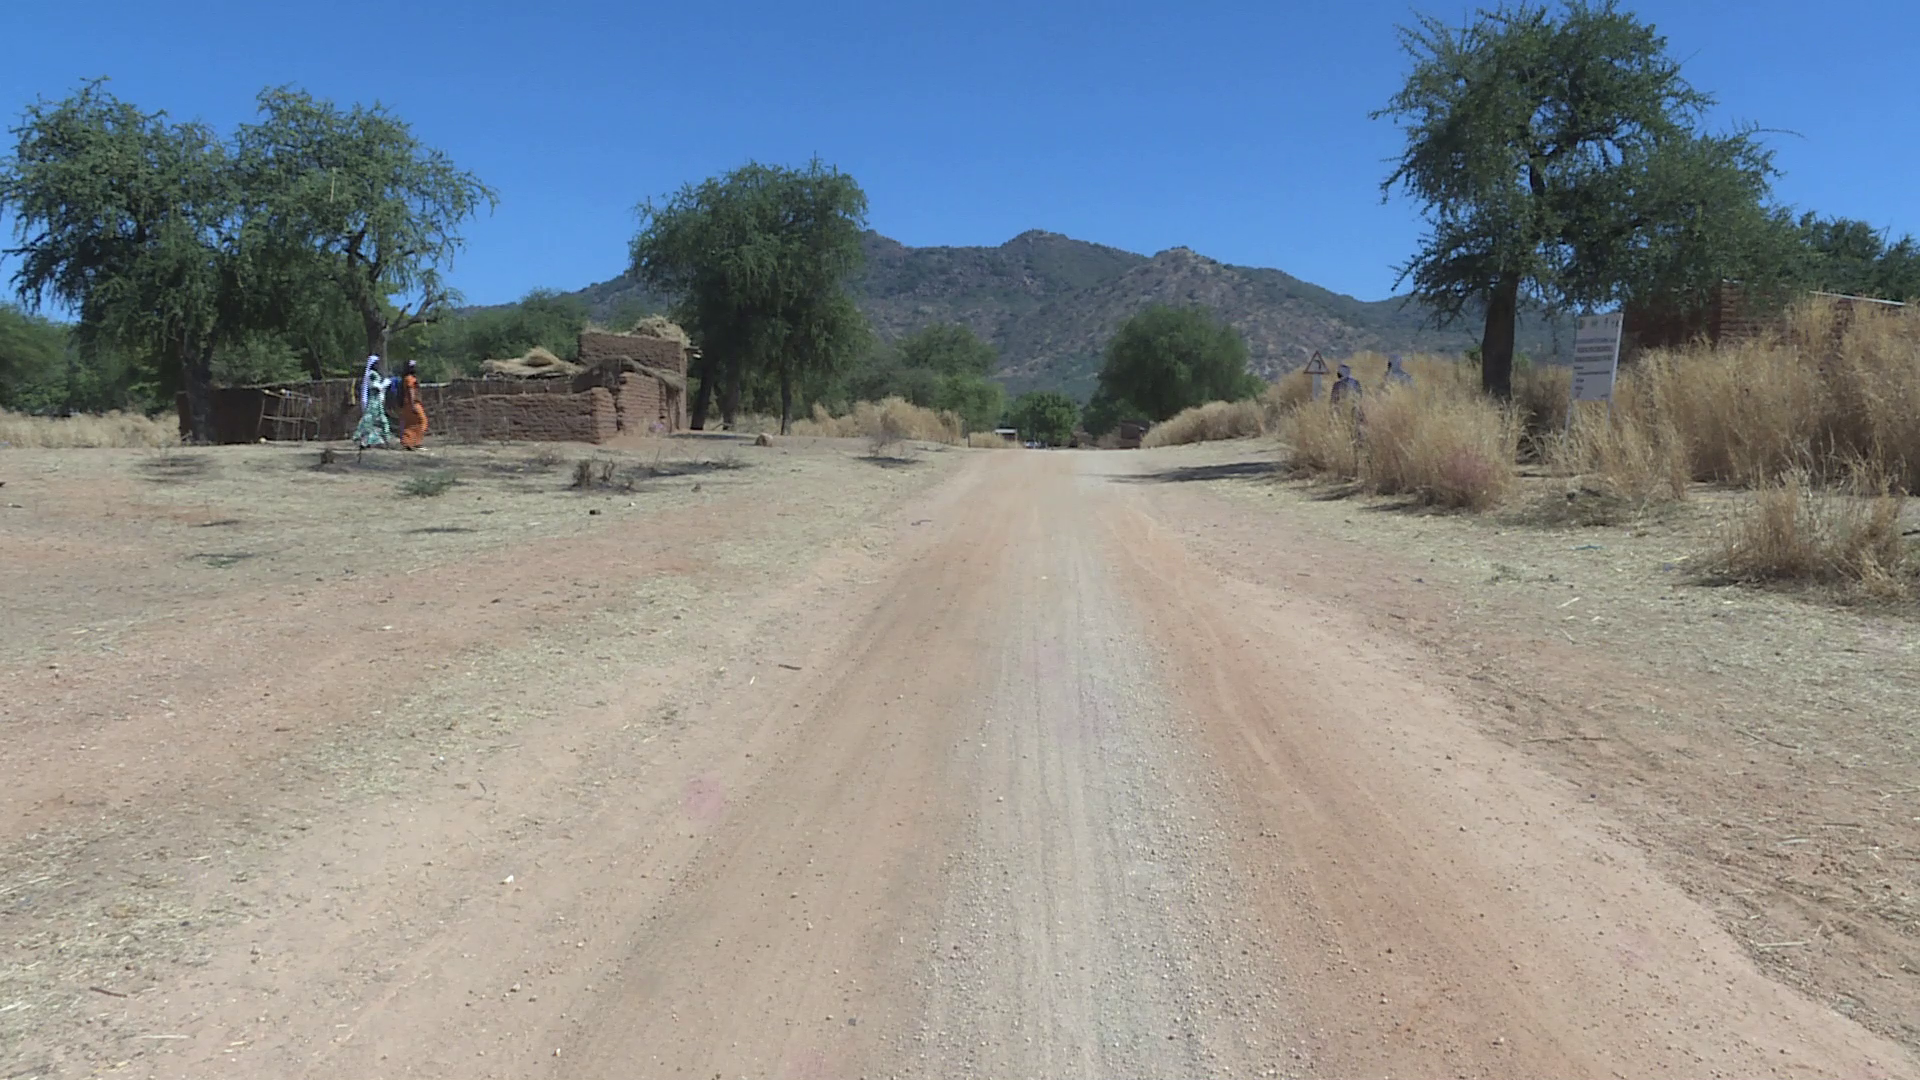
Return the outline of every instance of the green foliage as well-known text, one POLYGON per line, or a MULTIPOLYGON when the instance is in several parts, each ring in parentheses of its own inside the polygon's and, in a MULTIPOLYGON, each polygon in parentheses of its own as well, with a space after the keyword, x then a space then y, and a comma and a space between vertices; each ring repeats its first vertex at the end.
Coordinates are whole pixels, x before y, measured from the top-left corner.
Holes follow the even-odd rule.
POLYGON ((1826 291, 1900 301, 1920 300, 1920 246, 1910 234, 1890 243, 1885 232, 1859 220, 1820 217, 1809 212, 1792 225, 1801 258, 1795 276, 1808 287, 1826 291))
POLYGON ((172 124, 162 113, 146 113, 111 96, 97 80, 62 102, 34 102, 15 129, 16 151, 0 168, 0 208, 11 212, 20 245, 7 251, 21 260, 12 280, 21 298, 36 307, 49 301, 77 312, 76 345, 84 358, 122 351, 154 359, 163 385, 176 378, 187 387, 195 436, 204 440, 211 432, 210 393, 214 347, 237 336, 251 274, 227 151, 213 132, 199 124, 172 124))
POLYGON ((24 312, 10 305, 0 304, 0 409, 38 413, 62 410, 68 399, 68 329, 47 319, 24 312))
POLYGON ((1722 137, 1700 134, 1696 127, 1712 99, 1686 83, 1660 35, 1611 0, 1570 0, 1560 13, 1524 2, 1478 13, 1458 31, 1429 16, 1402 30, 1402 44, 1414 63, 1405 86, 1377 116, 1394 117, 1406 134, 1406 149, 1382 190, 1402 189, 1424 205, 1430 233, 1402 273, 1442 323, 1484 311, 1482 384, 1494 394, 1509 394, 1515 322, 1523 296, 1553 308, 1656 296, 1697 298, 1722 277, 1762 272, 1778 249, 1763 204, 1772 170, 1770 156, 1746 130, 1722 137))
POLYGON ((1081 420, 1081 428, 1096 438, 1103 437, 1116 429, 1121 421, 1131 419, 1145 419, 1145 411, 1122 399, 1116 397, 1109 391, 1103 388, 1095 391, 1084 410, 1081 420))
POLYGON ((212 376, 217 383, 233 386, 259 385, 297 380, 304 374, 301 358, 283 335, 265 331, 255 331, 216 346, 212 362, 212 376))
POLYGON ((1023 395, 1013 402, 1008 413, 1011 424, 1019 430, 1024 439, 1052 446, 1066 445, 1071 440, 1080 411, 1077 405, 1068 397, 1055 391, 1034 391, 1023 395))
POLYGON ((1157 304, 1124 323, 1108 346, 1096 396, 1104 401, 1132 403, 1151 421, 1163 420, 1183 410, 1213 400, 1240 400, 1257 395, 1262 383, 1248 371, 1248 349, 1238 332, 1203 308, 1177 308, 1157 304))
POLYGON ((796 382, 833 371, 859 352, 871 335, 846 286, 862 263, 861 232, 867 209, 866 196, 852 178, 815 160, 804 169, 750 164, 697 185, 689 184, 665 201, 642 203, 643 228, 632 244, 633 275, 648 286, 676 298, 675 317, 703 348, 694 411, 696 425, 703 421, 709 396, 719 388, 723 415, 731 422, 751 379, 769 375, 778 383, 783 433, 789 428, 796 382))
POLYGON ((0 210, 11 215, 19 245, 6 252, 20 259, 12 284, 29 306, 52 304, 78 316, 67 349, 64 393, 41 364, 36 401, 64 397, 66 408, 151 402, 184 385, 197 438, 211 432, 210 393, 213 381, 253 382, 358 370, 358 358, 450 309, 437 269, 461 246, 456 229, 494 195, 436 151, 421 147, 402 122, 380 107, 342 110, 293 90, 268 90, 259 97, 262 119, 226 141, 202 124, 178 124, 120 101, 95 80, 62 101, 31 104, 15 129, 15 153, 0 164, 0 210))
POLYGON ((856 401, 878 401, 894 395, 916 405, 959 414, 969 431, 987 430, 996 424, 1007 405, 1003 388, 988 377, 1000 362, 996 349, 976 337, 969 328, 956 324, 933 324, 888 347, 871 350, 853 365, 836 387, 813 399, 841 406, 856 401))
POLYGON ((381 105, 341 107, 298 90, 282 87, 263 91, 258 97, 259 122, 241 126, 235 138, 235 174, 246 199, 248 222, 263 232, 263 264, 276 276, 283 320, 290 324, 314 313, 293 300, 318 289, 342 298, 361 321, 366 353, 385 356, 391 335, 448 313, 454 298, 438 273, 464 245, 458 229, 482 209, 497 206, 497 194, 472 174, 458 169, 444 152, 423 145, 405 122, 381 105))
POLYGON ((400 485, 401 494, 412 497, 434 497, 445 493, 459 483, 456 475, 450 472, 436 472, 417 475, 409 478, 400 485))

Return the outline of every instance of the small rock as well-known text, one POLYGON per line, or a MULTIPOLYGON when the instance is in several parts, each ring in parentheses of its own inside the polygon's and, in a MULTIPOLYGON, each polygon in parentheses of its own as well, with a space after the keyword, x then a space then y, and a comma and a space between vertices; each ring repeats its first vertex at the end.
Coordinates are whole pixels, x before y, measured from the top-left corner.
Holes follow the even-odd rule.
POLYGON ((770 447, 773 445, 771 437, 767 433, 763 432, 755 438, 754 445, 757 447, 770 447))
POLYGON ((588 510, 589 516, 597 516, 601 514, 601 510, 597 508, 588 510))

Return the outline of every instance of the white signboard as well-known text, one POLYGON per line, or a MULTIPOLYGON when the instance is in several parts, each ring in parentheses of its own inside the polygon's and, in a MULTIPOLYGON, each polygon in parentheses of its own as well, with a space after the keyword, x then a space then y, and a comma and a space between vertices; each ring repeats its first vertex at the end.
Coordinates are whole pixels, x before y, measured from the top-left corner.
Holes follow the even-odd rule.
POLYGON ((1579 317, 1573 349, 1572 401, 1610 401, 1614 387, 1623 325, 1623 315, 1616 313, 1579 317))

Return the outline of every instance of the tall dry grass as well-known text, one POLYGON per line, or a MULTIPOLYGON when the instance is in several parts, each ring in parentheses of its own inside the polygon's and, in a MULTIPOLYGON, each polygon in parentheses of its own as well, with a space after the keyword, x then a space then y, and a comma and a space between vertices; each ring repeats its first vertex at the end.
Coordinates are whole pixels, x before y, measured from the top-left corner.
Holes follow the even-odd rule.
POLYGON ((1142 441, 1143 448, 1150 448, 1260 436, 1267 430, 1262 403, 1255 399, 1235 402, 1216 401, 1187 409, 1150 428, 1142 441))
POLYGON ((1358 482, 1364 490, 1377 494, 1410 496, 1425 504, 1464 509, 1485 509, 1500 502, 1514 486, 1520 429, 1519 413, 1482 397, 1472 368, 1440 359, 1404 365, 1414 377, 1413 385, 1396 385, 1377 380, 1365 389, 1357 408, 1320 400, 1297 403, 1286 413, 1281 428, 1289 464, 1298 472, 1358 482))
POLYGON ((988 449, 1004 449, 1015 448, 1018 444, 995 432, 973 432, 966 437, 966 445, 971 448, 988 449))
POLYGON ((1678 425, 1672 405, 1663 398, 1668 386, 1655 381, 1624 379, 1617 381, 1612 408, 1586 403, 1576 411, 1573 423, 1544 437, 1545 456, 1550 466, 1597 487, 1602 494, 1628 506, 1644 508, 1656 503, 1683 501, 1690 491, 1691 471, 1687 441, 1678 425))
POLYGON ((1794 308, 1785 331, 1765 339, 1724 346, 1653 353, 1622 375, 1622 390, 1643 394, 1659 404, 1652 414, 1677 431, 1684 440, 1689 472, 1696 479, 1749 487, 1774 486, 1791 473, 1803 472, 1811 482, 1846 483, 1861 462, 1906 491, 1920 491, 1920 310, 1863 305, 1849 312, 1827 298, 1814 298, 1794 308))
POLYGON ((170 416, 156 419, 136 413, 115 412, 67 417, 32 416, 0 410, 0 447, 61 449, 82 448, 155 448, 177 446, 181 442, 177 422, 170 416))
POLYGON ((957 414, 937 411, 914 405, 897 396, 878 402, 859 402, 844 416, 835 417, 816 403, 811 418, 793 422, 792 429, 795 435, 822 437, 883 439, 887 441, 914 441, 961 445, 963 422, 957 414))
POLYGON ((1920 561, 1903 535, 1900 522, 1904 499, 1872 465, 1856 461, 1845 484, 1821 485, 1805 470, 1793 470, 1756 488, 1746 508, 1726 525, 1719 569, 1728 579, 1746 582, 1808 582, 1839 587, 1852 594, 1873 599, 1901 599, 1913 594, 1920 571, 1920 561))

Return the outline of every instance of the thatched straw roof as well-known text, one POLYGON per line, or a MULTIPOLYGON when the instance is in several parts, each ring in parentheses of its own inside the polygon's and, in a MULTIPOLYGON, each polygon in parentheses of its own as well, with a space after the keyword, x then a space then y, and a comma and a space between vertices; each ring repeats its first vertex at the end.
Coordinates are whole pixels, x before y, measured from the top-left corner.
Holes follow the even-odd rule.
POLYGON ((521 357, 512 359, 488 359, 481 364, 483 375, 489 377, 520 378, 548 378, 571 377, 585 370, 582 366, 562 359, 544 348, 536 346, 521 357))

